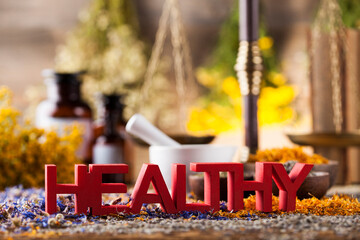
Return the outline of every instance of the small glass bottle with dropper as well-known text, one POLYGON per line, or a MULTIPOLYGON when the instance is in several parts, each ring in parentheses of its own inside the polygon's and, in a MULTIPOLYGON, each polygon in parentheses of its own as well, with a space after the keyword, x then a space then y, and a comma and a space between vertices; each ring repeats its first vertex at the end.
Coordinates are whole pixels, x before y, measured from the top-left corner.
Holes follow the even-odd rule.
MULTIPOLYGON (((122 105, 119 100, 119 95, 112 94, 114 95, 103 95, 104 113, 104 125, 103 134, 97 138, 95 144, 93 148, 93 164, 110 164, 125 163, 124 151, 125 147, 125 141, 123 137, 119 134, 117 127, 119 121, 120 115, 119 109, 122 109, 122 105)), ((103 182, 110 182, 114 183, 119 182, 124 182, 124 174, 103 174, 103 182)))

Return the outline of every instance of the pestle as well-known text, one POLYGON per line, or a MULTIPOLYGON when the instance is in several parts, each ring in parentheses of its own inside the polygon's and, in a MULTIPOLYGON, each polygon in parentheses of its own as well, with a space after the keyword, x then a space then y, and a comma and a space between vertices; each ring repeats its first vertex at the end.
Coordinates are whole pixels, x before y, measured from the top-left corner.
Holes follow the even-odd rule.
POLYGON ((138 137, 150 145, 171 146, 180 146, 180 144, 169 137, 153 125, 144 117, 140 114, 136 114, 131 117, 126 126, 126 131, 131 134, 137 137, 138 137))

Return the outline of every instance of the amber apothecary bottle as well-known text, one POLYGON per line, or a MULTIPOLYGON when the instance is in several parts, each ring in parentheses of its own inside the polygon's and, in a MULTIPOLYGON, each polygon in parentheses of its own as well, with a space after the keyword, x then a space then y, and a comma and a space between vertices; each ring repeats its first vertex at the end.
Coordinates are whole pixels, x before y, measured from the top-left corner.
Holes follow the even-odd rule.
MULTIPOLYGON (((93 163, 98 164, 107 164, 126 163, 125 158, 125 140, 120 131, 118 131, 118 123, 122 121, 122 112, 123 106, 120 102, 120 98, 119 95, 103 95, 103 105, 104 109, 103 116, 103 122, 102 133, 96 140, 95 144, 93 148, 93 163)), ((125 182, 125 174, 103 174, 103 182, 125 182)))
POLYGON ((93 137, 92 118, 92 112, 89 106, 81 98, 81 94, 80 90, 81 84, 80 78, 83 73, 57 73, 51 70, 44 70, 43 75, 45 78, 45 83, 47 87, 47 98, 38 105, 36 113, 36 125, 38 128, 42 128, 46 130, 51 130, 55 129, 59 134, 63 134, 64 130, 69 126, 75 124, 80 127, 83 140, 77 152, 79 158, 80 158, 86 163, 91 163, 91 142, 93 137))
POLYGON ((106 113, 106 105, 108 101, 119 101, 116 103, 117 107, 117 108, 112 111, 116 111, 118 116, 116 126, 117 130, 121 136, 125 139, 128 138, 124 135, 126 135, 125 128, 127 122, 124 118, 124 114, 123 114, 125 106, 122 102, 123 98, 123 95, 119 94, 113 94, 109 95, 97 94, 97 102, 96 106, 97 110, 97 119, 94 123, 93 125, 94 129, 94 139, 95 139, 104 134, 104 130, 106 121, 105 117, 106 113))

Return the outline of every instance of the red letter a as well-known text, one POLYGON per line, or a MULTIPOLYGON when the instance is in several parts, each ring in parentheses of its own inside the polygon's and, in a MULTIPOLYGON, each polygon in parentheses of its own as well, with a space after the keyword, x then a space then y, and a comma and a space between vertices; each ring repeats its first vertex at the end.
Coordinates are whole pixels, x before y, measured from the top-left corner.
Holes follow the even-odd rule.
POLYGON ((171 198, 159 168, 158 165, 152 164, 143 164, 134 188, 132 195, 131 210, 129 210, 133 213, 139 213, 141 209, 142 203, 160 203, 163 210, 168 213, 176 213, 176 209, 173 201, 171 198), (152 183, 156 193, 147 193, 150 183, 152 183))

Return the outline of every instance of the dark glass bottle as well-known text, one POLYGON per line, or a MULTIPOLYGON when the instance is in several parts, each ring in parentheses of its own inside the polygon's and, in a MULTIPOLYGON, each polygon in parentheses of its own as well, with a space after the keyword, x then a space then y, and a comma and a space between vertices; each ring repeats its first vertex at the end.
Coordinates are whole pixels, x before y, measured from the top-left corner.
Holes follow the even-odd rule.
POLYGON ((98 95, 97 100, 98 98, 98 104, 95 105, 97 105, 98 115, 97 119, 94 123, 94 138, 95 140, 100 136, 104 134, 105 121, 106 109, 105 105, 107 101, 107 100, 104 99, 107 97, 111 98, 115 101, 119 101, 116 111, 118 116, 117 121, 117 129, 120 135, 124 138, 126 138, 127 137, 123 135, 126 135, 125 128, 127 122, 124 118, 123 114, 125 106, 122 102, 123 95, 119 94, 114 94, 110 95, 98 95))
POLYGON ((80 158, 86 163, 91 163, 91 141, 93 137, 92 118, 92 112, 89 106, 82 100, 80 91, 81 83, 79 79, 82 73, 57 73, 51 70, 45 70, 43 74, 47 88, 47 98, 38 105, 36 112, 36 127, 48 130, 55 129, 60 134, 62 134, 65 128, 70 125, 76 124, 81 127, 83 140, 77 152, 79 158, 80 158))
MULTIPOLYGON (((103 104, 104 108, 102 134, 96 139, 95 144, 93 148, 93 163, 98 164, 107 164, 126 163, 125 158, 125 140, 118 130, 118 123, 122 121, 126 122, 122 118, 123 105, 120 102, 120 95, 103 95, 103 104)), ((103 182, 113 182, 113 183, 125 181, 125 174, 104 174, 103 177, 103 182)))

